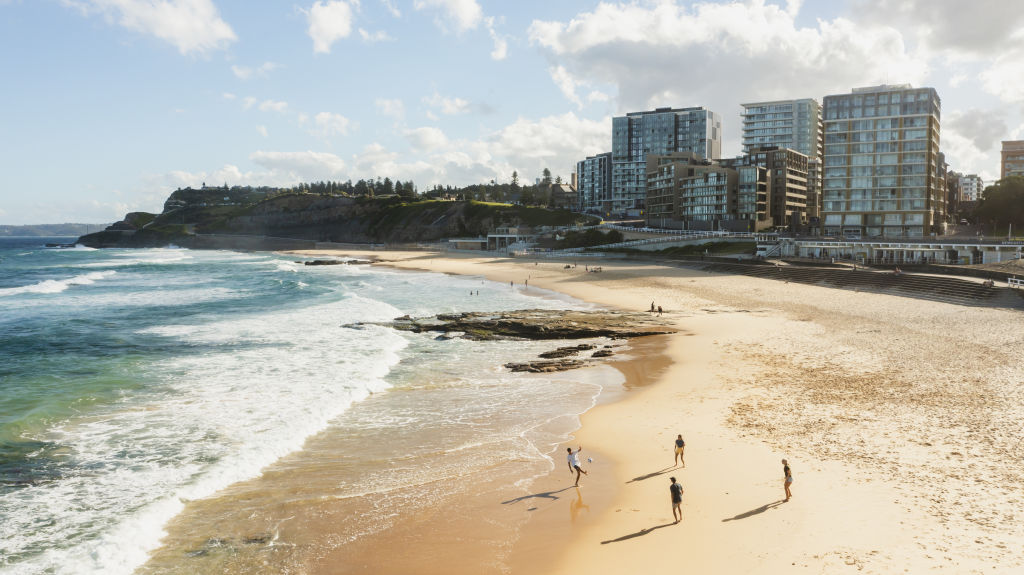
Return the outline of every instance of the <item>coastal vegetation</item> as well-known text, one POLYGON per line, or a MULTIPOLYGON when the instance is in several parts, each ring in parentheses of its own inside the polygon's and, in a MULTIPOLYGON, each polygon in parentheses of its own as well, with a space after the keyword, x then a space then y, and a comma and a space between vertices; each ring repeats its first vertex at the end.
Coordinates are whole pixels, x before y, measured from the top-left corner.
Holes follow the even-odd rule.
POLYGON ((1011 226, 1019 230, 1024 230, 1024 177, 1012 176, 998 181, 984 189, 977 206, 971 215, 971 220, 983 225, 994 234, 1002 235, 1010 232, 1011 226))
POLYGON ((330 190, 348 189, 331 183, 293 189, 226 187, 176 190, 167 200, 160 215, 135 211, 104 231, 81 237, 83 244, 99 247, 129 247, 165 245, 171 243, 187 246, 198 236, 222 235, 267 237, 343 243, 398 243, 440 240, 451 237, 483 236, 498 227, 517 227, 568 226, 597 223, 597 218, 577 214, 567 210, 508 203, 434 198, 406 195, 348 195, 330 190))

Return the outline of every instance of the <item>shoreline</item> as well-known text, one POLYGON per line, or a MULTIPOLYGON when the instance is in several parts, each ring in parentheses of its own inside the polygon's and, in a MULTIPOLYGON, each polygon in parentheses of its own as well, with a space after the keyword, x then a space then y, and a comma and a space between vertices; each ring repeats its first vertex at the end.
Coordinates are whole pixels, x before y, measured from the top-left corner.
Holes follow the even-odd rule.
MULTIPOLYGON (((562 269, 566 261, 534 261, 462 255, 389 252, 377 265, 479 276, 537 286, 609 307, 646 310, 653 298, 683 332, 670 337, 668 353, 675 362, 651 384, 585 413, 574 441, 612 461, 614 495, 605 509, 590 503, 590 523, 578 529, 557 521, 528 523, 514 556, 512 572, 565 573, 571 571, 626 572, 687 566, 718 572, 828 572, 851 567, 868 573, 936 569, 952 572, 1002 572, 1024 567, 1024 536, 1014 533, 1011 510, 1024 500, 1024 484, 1013 470, 1022 453, 1020 386, 1024 373, 1014 360, 1024 346, 1011 332, 992 332, 990 325, 1012 325, 1019 312, 908 300, 900 297, 713 274, 643 262, 603 261, 601 275, 562 269), (685 490, 683 523, 669 526, 667 465, 675 432, 687 438, 687 469, 677 471, 685 490), (546 555, 530 548, 526 542, 572 528, 570 539, 546 555), (788 457, 796 478, 793 501, 782 504, 781 457, 788 457), (975 485, 964 484, 964 473, 975 477, 975 485), (969 338, 973 345, 965 351, 960 338, 969 338)), ((582 479, 584 493, 599 480, 593 475, 582 479)), ((329 255, 357 253, 346 250, 299 253, 329 255)), ((454 560, 455 572, 471 572, 454 560)))

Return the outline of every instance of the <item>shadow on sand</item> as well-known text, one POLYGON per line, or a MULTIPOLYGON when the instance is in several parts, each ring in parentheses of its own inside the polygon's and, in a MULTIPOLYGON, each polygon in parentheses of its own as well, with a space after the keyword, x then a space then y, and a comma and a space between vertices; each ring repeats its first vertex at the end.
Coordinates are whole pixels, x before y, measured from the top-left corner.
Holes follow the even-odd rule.
POLYGON ((730 518, 723 519, 722 522, 725 522, 743 519, 759 514, 786 502, 783 500, 778 500, 773 502, 734 516, 730 518))
POLYGON ((562 489, 525 495, 517 498, 501 502, 503 505, 515 503, 526 500, 536 498, 556 500, 560 498, 555 495, 574 488, 571 486, 562 489))
POLYGON ((645 535, 655 530, 675 525, 677 524, 673 522, 642 529, 637 532, 622 536, 618 538, 604 541, 600 544, 605 544, 623 541, 645 535))
POLYGON ((670 467, 666 467, 661 470, 636 477, 625 483, 629 483, 641 481, 654 477, 665 474, 677 468, 675 465, 670 467))

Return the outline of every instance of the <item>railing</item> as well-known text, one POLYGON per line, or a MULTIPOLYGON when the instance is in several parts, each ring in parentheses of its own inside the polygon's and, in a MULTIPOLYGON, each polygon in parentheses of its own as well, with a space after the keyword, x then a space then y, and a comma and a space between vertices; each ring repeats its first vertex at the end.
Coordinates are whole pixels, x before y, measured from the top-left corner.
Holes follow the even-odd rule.
POLYGON ((1007 279, 1007 283, 1009 288, 1016 288, 1014 289, 1024 288, 1024 280, 1013 277, 1007 279))

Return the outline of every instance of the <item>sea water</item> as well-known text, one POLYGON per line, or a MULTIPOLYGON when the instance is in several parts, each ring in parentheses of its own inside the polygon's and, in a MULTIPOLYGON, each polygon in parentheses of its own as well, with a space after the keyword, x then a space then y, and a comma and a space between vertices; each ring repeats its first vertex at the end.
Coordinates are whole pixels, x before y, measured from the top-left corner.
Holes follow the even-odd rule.
MULTIPOLYGON (((433 273, 414 273, 361 265, 305 266, 289 255, 176 249, 46 249, 47 239, 0 239, 0 573, 132 573, 160 544, 165 525, 190 501, 213 496, 230 485, 261 476, 261 470, 302 449, 307 439, 332 429, 345 441, 410 445, 417 463, 398 473, 364 462, 359 475, 332 480, 330 497, 364 497, 388 492, 389 481, 430 485, 509 458, 548 465, 549 446, 565 436, 544 427, 559 418, 574 417, 592 405, 600 388, 590 380, 567 376, 558 381, 507 373, 500 364, 531 359, 551 343, 443 341, 359 322, 385 322, 401 315, 424 316, 445 312, 587 307, 582 303, 530 288, 433 273), (386 401, 363 402, 373 395, 386 401)), ((381 505, 375 502, 374 518, 352 528, 351 536, 388 527, 381 505)), ((409 457, 398 453, 386 464, 409 457)))

